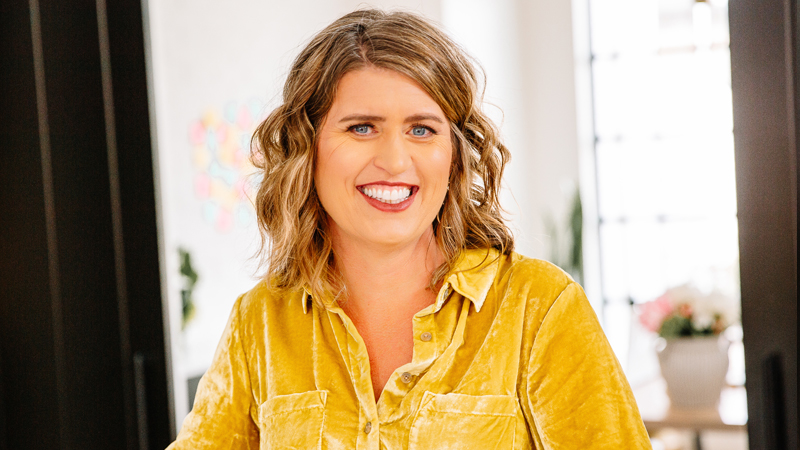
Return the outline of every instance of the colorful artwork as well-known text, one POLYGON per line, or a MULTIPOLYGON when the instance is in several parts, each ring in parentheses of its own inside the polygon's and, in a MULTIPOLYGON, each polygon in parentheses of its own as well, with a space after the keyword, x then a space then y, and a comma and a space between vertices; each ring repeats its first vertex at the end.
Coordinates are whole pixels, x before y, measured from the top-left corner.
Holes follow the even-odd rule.
POLYGON ((203 218, 219 232, 227 232, 238 226, 243 227, 252 223, 254 219, 253 197, 258 179, 254 179, 255 169, 249 161, 250 140, 253 132, 262 117, 263 104, 255 99, 243 104, 234 102, 228 103, 221 112, 214 109, 207 110, 201 118, 191 123, 189 130, 189 139, 192 147, 191 154, 194 170, 194 191, 196 196, 203 201, 203 218))

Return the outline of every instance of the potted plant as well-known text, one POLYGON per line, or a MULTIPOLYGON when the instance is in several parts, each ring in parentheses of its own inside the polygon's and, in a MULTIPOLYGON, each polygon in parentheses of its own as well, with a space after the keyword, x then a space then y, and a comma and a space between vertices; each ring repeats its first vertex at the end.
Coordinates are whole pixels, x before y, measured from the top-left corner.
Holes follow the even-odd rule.
POLYGON ((738 301, 717 291, 706 293, 689 284, 668 289, 663 295, 652 301, 639 306, 639 320, 648 329, 660 335, 656 347, 662 375, 666 382, 669 396, 673 406, 684 408, 714 408, 718 403, 728 369, 728 348, 730 343, 722 333, 729 325, 738 320, 738 301))

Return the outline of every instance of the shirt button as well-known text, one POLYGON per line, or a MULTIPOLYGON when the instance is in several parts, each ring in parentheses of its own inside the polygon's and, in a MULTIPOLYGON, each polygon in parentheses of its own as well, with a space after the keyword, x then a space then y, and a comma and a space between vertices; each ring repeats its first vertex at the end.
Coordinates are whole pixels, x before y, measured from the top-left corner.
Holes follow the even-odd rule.
POLYGON ((369 434, 371 432, 372 426, 371 422, 367 422, 364 428, 364 432, 365 434, 369 434))
POLYGON ((427 342, 431 340, 432 338, 432 334, 429 332, 424 332, 422 333, 421 333, 420 337, 422 341, 427 342))
POLYGON ((401 378, 402 382, 407 384, 411 382, 412 380, 412 375, 408 372, 404 372, 401 376, 401 378))

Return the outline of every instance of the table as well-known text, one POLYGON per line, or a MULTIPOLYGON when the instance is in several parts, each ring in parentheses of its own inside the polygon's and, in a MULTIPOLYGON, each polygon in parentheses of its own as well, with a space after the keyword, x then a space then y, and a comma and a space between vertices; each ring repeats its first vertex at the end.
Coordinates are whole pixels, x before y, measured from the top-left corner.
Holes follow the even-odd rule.
POLYGON ((672 407, 666 389, 666 382, 660 377, 634 388, 633 392, 646 428, 651 435, 661 429, 668 428, 688 429, 694 432, 696 449, 701 450, 700 433, 705 430, 747 431, 747 409, 746 392, 744 386, 728 386, 723 388, 718 408, 698 409, 684 409, 672 407))

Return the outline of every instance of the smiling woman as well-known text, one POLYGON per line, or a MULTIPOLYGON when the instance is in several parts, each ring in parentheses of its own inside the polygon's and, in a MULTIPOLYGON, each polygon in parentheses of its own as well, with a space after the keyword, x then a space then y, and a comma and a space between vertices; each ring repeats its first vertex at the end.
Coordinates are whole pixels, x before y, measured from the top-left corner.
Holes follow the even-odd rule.
POLYGON ((266 269, 265 280, 237 300, 213 363, 199 385, 194 407, 171 449, 364 448, 460 449, 649 448, 649 442, 628 385, 581 288, 569 276, 551 264, 514 254, 512 237, 502 218, 497 195, 508 153, 491 122, 482 113, 478 79, 469 58, 445 34, 420 17, 407 13, 364 10, 345 15, 317 35, 296 58, 284 88, 283 102, 259 127, 254 138, 254 162, 265 174, 256 200, 266 269))

